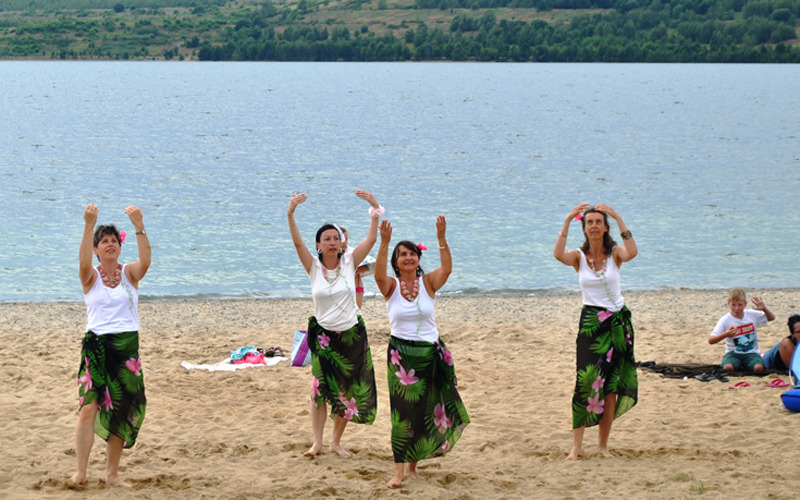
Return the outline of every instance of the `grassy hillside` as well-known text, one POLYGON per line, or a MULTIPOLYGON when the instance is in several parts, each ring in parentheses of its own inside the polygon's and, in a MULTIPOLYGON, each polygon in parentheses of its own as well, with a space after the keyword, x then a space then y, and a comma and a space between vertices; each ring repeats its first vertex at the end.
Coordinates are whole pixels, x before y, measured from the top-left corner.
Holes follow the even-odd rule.
POLYGON ((0 6, 0 58, 13 59, 310 60, 467 60, 490 61, 643 61, 800 62, 797 24, 800 17, 800 0, 653 0, 455 0, 193 0, 158 0, 127 3, 116 0, 4 0, 0 6))

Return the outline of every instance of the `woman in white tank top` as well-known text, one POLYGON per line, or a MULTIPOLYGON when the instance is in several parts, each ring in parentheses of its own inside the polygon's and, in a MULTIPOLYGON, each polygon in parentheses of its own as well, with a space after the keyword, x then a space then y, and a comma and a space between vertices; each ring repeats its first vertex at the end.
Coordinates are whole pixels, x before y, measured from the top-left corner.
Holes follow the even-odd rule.
POLYGON ((69 481, 74 486, 86 484, 88 460, 93 444, 95 432, 106 441, 107 458, 106 485, 131 487, 119 477, 118 470, 122 449, 133 447, 145 415, 146 402, 138 342, 138 285, 150 266, 151 254, 149 242, 145 232, 141 210, 133 205, 124 209, 134 227, 139 259, 122 267, 118 261, 126 234, 112 225, 100 225, 95 231, 98 209, 94 204, 89 204, 84 213, 85 226, 79 253, 79 276, 82 284, 87 311, 87 330, 82 343, 81 361, 78 374, 79 394, 79 409, 76 437, 77 470, 69 481), (100 265, 92 267, 93 256, 97 257, 100 265))
POLYGON ((315 313, 308 321, 307 340, 312 357, 312 385, 310 409, 313 437, 312 447, 304 453, 307 457, 322 454, 322 442, 328 404, 334 421, 330 450, 344 457, 351 456, 341 445, 341 438, 348 422, 371 424, 377 412, 377 394, 371 356, 366 329, 356 302, 355 279, 356 267, 367 255, 377 239, 378 220, 384 210, 369 191, 358 190, 355 195, 370 203, 370 222, 367 237, 351 251, 342 249, 343 235, 339 227, 333 224, 324 224, 316 233, 316 255, 312 255, 303 240, 294 217, 295 208, 307 200, 306 194, 293 195, 287 213, 290 231, 299 258, 310 279, 315 313))
POLYGON ((452 270, 452 260, 445 236, 446 224, 444 216, 438 216, 436 224, 441 266, 426 275, 420 266, 421 248, 409 241, 401 241, 395 247, 391 260, 395 278, 387 276, 388 249, 392 232, 391 224, 384 220, 380 228, 381 242, 375 267, 375 280, 385 299, 391 327, 391 336, 387 351, 387 363, 392 425, 392 447, 395 465, 394 475, 388 483, 389 487, 399 487, 405 476, 420 479, 416 467, 419 460, 445 455, 455 445, 469 421, 465 407, 458 393, 452 356, 439 336, 434 317, 434 293, 445 284, 452 270))
POLYGON ((599 450, 603 456, 611 458, 607 443, 613 421, 633 407, 638 400, 638 383, 634 355, 634 333, 630 311, 625 305, 620 290, 620 266, 638 255, 637 246, 620 215, 610 207, 602 204, 592 207, 585 203, 574 208, 567 217, 559 234, 554 249, 554 257, 561 262, 574 268, 578 274, 583 298, 583 307, 579 323, 576 363, 577 369, 576 385, 573 395, 573 447, 567 459, 576 459, 582 454, 582 439, 586 427, 599 425, 599 450), (565 251, 568 230, 572 219, 580 219, 585 238, 582 248, 565 251), (625 246, 619 246, 609 235, 608 215, 617 222, 625 246))

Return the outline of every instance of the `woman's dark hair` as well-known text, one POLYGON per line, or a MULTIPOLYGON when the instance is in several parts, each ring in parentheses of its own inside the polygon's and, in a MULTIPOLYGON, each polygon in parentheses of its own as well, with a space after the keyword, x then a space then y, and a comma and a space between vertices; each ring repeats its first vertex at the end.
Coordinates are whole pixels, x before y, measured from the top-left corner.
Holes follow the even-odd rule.
POLYGON ((580 249, 585 253, 589 251, 589 244, 588 237, 585 232, 586 216, 591 213, 598 213, 602 215, 604 223, 608 230, 604 232, 603 239, 603 246, 606 255, 610 255, 613 249, 617 244, 610 235, 610 227, 608 223, 608 218, 607 214, 597 209, 592 205, 583 212, 583 216, 581 220, 582 228, 585 238, 585 240, 580 249))
POLYGON ((788 326, 790 334, 790 335, 794 335, 794 325, 799 322, 800 322, 800 315, 793 315, 788 318, 788 326))
MULTIPOLYGON (((407 240, 404 240, 397 243, 394 249, 391 259, 391 265, 396 277, 400 277, 399 267, 398 269, 397 262, 398 256, 401 246, 416 253, 421 262, 422 252, 417 245, 412 242, 407 240)), ((421 276, 425 273, 419 264, 416 270, 416 276, 421 276)))
MULTIPOLYGON (((340 234, 340 228, 330 223, 326 223, 317 230, 316 237, 316 243, 320 243, 321 236, 324 232, 332 229, 337 231, 337 235, 340 234)), ((322 252, 320 252, 318 247, 317 251, 318 257, 321 263, 322 261, 322 252)), ((341 258, 342 254, 341 249, 338 253, 338 258, 341 258)))
POLYGON ((120 240, 120 234, 118 230, 114 224, 109 224, 105 225, 101 225, 96 228, 94 234, 94 242, 93 246, 96 248, 104 235, 114 235, 117 241, 120 245, 122 244, 120 240))

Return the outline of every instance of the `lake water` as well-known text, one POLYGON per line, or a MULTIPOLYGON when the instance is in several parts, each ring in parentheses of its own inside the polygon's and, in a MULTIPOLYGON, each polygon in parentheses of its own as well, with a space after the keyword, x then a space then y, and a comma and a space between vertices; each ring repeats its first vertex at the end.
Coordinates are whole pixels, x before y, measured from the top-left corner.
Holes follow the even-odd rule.
MULTIPOLYGON (((100 207, 99 223, 112 222, 131 233, 124 207, 133 203, 142 207, 153 250, 153 264, 141 288, 144 298, 221 297, 308 297, 308 280, 292 246, 285 215, 291 193, 307 192, 310 200, 295 213, 308 246, 323 221, 345 224, 355 241, 365 237, 368 205, 353 194, 359 188, 371 190, 386 208, 396 237, 429 244, 422 266, 436 268, 435 215, 445 214, 455 267, 444 293, 552 293, 577 289, 576 273, 552 259, 552 248, 567 212, 580 202, 607 203, 620 213, 638 241, 640 256, 623 267, 623 289, 726 288, 734 285, 757 289, 800 285, 797 195, 800 189, 800 65, 363 63, 30 62, 0 61, 3 132, 0 139, 0 301, 82 301, 77 271, 84 207, 92 201, 100 207)), ((571 229, 568 248, 578 247, 582 241, 577 223, 571 229)), ((124 244, 122 261, 135 260, 135 243, 124 244)), ((367 293, 376 293, 375 283, 368 279, 367 293)))

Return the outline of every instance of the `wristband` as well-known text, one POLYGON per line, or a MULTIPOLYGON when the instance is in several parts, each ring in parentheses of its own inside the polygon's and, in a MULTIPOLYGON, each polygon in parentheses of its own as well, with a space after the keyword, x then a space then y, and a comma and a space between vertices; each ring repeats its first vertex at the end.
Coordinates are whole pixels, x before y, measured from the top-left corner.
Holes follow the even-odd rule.
POLYGON ((378 205, 378 207, 370 207, 369 210, 369 215, 374 218, 378 218, 381 216, 385 213, 385 209, 382 205, 378 205))
POLYGON ((362 287, 356 287, 355 289, 356 293, 364 293, 364 288, 362 287))

